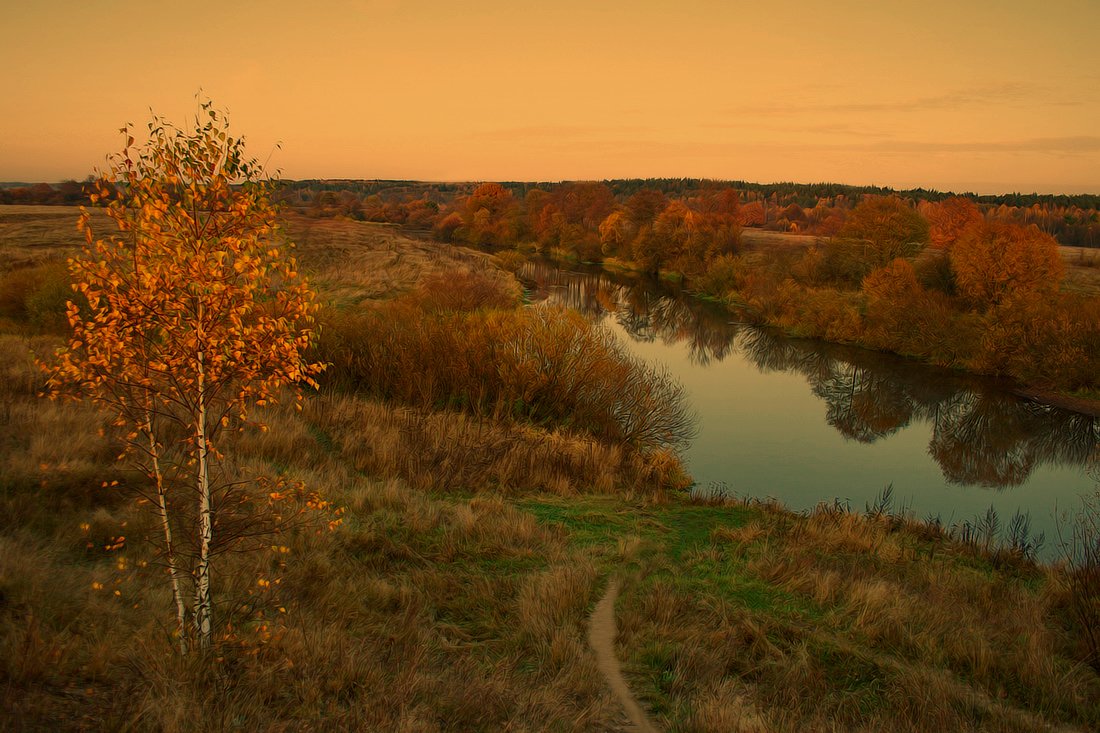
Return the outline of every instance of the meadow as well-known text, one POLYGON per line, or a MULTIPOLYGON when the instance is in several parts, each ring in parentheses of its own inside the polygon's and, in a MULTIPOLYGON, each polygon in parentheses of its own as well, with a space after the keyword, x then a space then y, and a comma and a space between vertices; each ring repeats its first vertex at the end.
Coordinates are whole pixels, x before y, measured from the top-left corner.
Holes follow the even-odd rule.
POLYGON ((219 730, 576 731, 629 729, 586 641, 588 617, 612 577, 620 580, 617 651, 628 682, 656 727, 675 731, 940 730, 1010 731, 1085 730, 1100 728, 1100 658, 1071 573, 1063 566, 1036 565, 1023 547, 988 536, 965 538, 894 513, 886 503, 862 513, 828 505, 803 516, 763 502, 695 498, 675 450, 690 435, 677 408, 675 386, 633 364, 571 314, 522 307, 518 285, 498 259, 466 248, 410 239, 391 226, 287 214, 283 229, 322 302, 320 356, 333 365, 299 412, 286 403, 263 409, 267 431, 245 431, 228 449, 234 473, 304 482, 339 510, 339 523, 307 521, 266 539, 262 550, 223 557, 217 590, 222 627, 211 659, 175 655, 168 588, 149 536, 150 517, 127 490, 145 479, 117 460, 117 437, 91 407, 41 399, 42 373, 34 364, 62 343, 67 288, 62 260, 80 245, 74 208, 7 206, 0 212, 0 726, 12 730, 219 730))

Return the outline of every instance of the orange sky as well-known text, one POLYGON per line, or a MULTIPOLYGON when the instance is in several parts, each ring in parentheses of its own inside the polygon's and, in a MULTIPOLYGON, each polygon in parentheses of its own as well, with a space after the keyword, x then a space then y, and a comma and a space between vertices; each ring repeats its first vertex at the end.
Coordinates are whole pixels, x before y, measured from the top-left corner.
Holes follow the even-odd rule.
POLYGON ((0 23, 0 181, 82 178, 120 146, 119 125, 147 122, 150 108, 179 123, 194 111, 197 89, 228 110, 234 128, 248 138, 251 152, 287 177, 541 180, 671 176, 836 182, 981 191, 1100 192, 1100 0, 892 0, 846 0, 743 2, 557 0, 484 2, 386 1, 147 2, 55 0, 3 8, 0 23))

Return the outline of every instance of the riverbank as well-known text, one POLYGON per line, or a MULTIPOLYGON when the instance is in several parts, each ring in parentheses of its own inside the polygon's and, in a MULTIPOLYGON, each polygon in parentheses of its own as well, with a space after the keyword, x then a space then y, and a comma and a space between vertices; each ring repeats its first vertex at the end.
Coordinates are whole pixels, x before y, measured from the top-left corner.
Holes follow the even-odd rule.
MULTIPOLYGON (((773 273, 763 278, 764 282, 748 279, 747 290, 731 289, 730 282, 744 276, 745 267, 769 268, 770 258, 777 258, 780 269, 788 276, 793 258, 801 258, 823 244, 820 237, 752 231, 745 236, 748 243, 742 257, 748 264, 735 267, 711 282, 706 277, 687 280, 681 272, 661 270, 655 278, 628 261, 610 257, 598 262, 580 263, 569 251, 552 249, 544 254, 529 246, 497 253, 506 268, 517 272, 524 261, 543 256, 564 266, 581 265, 600 269, 613 276, 675 284, 678 290, 706 303, 724 307, 735 321, 772 327, 793 338, 809 338, 891 354, 920 363, 980 376, 994 376, 1007 381, 1009 391, 1023 398, 1100 418, 1100 393, 1095 389, 1058 389, 1039 383, 1029 384, 1003 372, 1005 360, 988 355, 980 357, 985 366, 961 354, 971 347, 963 343, 928 344, 929 334, 949 332, 948 313, 941 304, 940 323, 927 319, 917 310, 905 310, 897 305, 874 303, 889 312, 877 323, 873 308, 860 293, 843 293, 824 286, 808 288, 773 273), (887 328, 915 331, 903 348, 892 348, 882 329, 887 328), (522 254, 522 260, 512 254, 522 254)), ((1091 265, 1075 265, 1081 258, 1068 252, 1064 256, 1070 271, 1066 284, 1075 292, 1096 296, 1100 290, 1089 285, 1100 271, 1091 265)), ((999 327, 1002 338, 1040 338, 1030 330, 1026 337, 1013 331, 1023 326, 1011 321, 999 327)), ((980 318, 969 318, 966 338, 977 339, 980 318)), ((1068 330, 1063 335, 1072 342, 1068 330)), ((1072 347, 1080 352, 1082 344, 1072 347)))
POLYGON ((1041 403, 1051 405, 1092 417, 1100 418, 1100 397, 1085 396, 1055 392, 1036 388, 1019 387, 1012 390, 1014 393, 1022 397, 1041 403))

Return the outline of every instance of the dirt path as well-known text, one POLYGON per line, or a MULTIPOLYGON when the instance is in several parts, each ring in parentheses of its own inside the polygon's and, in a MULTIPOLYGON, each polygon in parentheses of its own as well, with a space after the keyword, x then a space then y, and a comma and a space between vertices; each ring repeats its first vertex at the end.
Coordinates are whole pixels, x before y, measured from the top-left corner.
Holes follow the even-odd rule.
POLYGON ((657 733, 658 729, 650 722, 641 706, 633 696, 621 673, 621 665, 615 654, 614 646, 617 630, 614 614, 614 606, 620 590, 620 581, 612 578, 605 593, 596 606, 590 618, 589 633, 589 642, 596 654, 599 668, 611 690, 622 705, 631 723, 631 729, 640 733, 657 733))

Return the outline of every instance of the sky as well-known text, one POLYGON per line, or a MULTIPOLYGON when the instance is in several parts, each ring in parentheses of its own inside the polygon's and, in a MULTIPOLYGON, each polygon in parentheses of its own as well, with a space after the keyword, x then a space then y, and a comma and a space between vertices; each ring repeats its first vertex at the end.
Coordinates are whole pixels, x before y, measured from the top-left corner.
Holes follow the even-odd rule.
POLYGON ((760 181, 836 182, 979 192, 1100 193, 1100 0, 891 0, 799 0, 763 2, 560 0, 482 2, 377 0, 132 2, 120 0, 57 0, 35 3, 0 2, 0 182, 82 179, 122 147, 118 129, 128 121, 143 129, 152 112, 184 125, 195 113, 199 93, 228 112, 233 131, 246 137, 249 152, 286 178, 386 178, 436 180, 584 180, 631 177, 698 177, 760 181))

